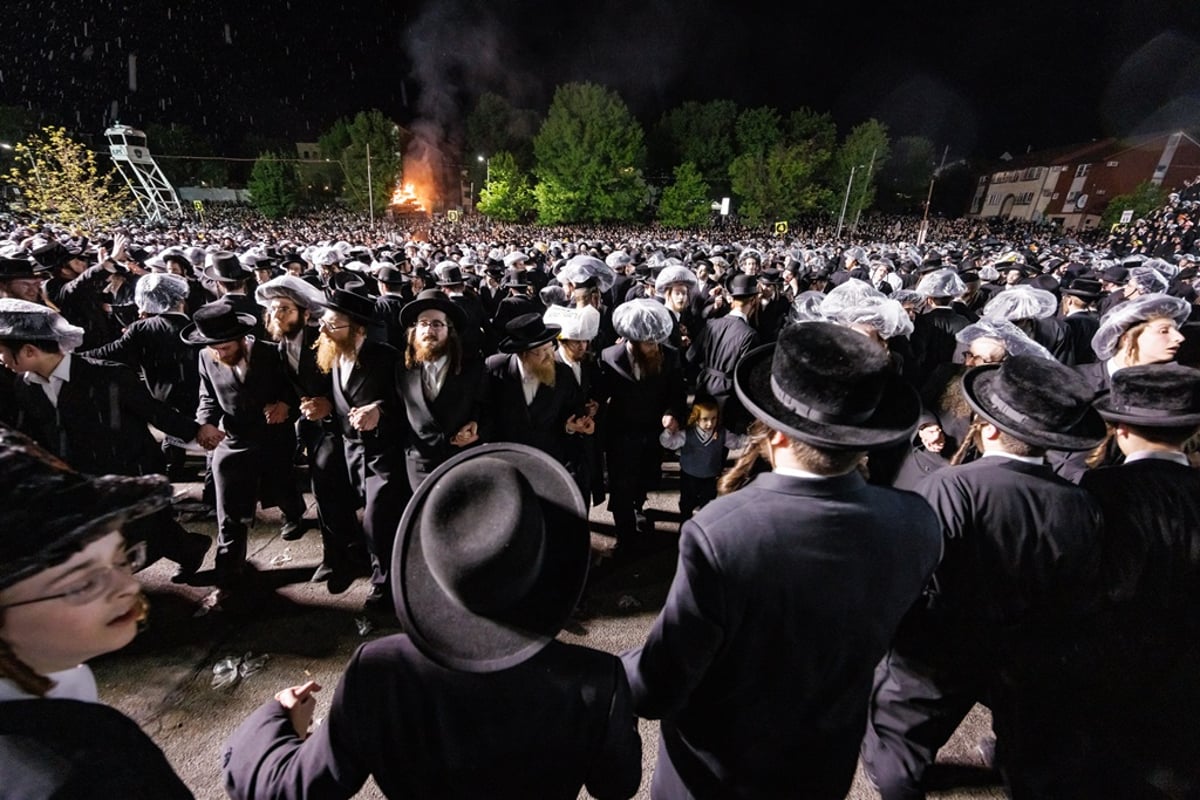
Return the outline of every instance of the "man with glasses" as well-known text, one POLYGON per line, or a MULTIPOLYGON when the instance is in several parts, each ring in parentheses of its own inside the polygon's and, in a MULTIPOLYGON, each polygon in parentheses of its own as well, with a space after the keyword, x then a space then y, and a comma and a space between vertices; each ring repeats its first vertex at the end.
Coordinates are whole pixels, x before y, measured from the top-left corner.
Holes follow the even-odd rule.
POLYGON ((438 289, 427 289, 402 309, 399 320, 407 332, 403 359, 397 370, 397 391, 404 403, 408 424, 404 455, 408 480, 414 491, 437 466, 463 449, 480 442, 479 421, 481 417, 484 385, 481 360, 464 352, 459 330, 466 318, 460 307, 438 289))

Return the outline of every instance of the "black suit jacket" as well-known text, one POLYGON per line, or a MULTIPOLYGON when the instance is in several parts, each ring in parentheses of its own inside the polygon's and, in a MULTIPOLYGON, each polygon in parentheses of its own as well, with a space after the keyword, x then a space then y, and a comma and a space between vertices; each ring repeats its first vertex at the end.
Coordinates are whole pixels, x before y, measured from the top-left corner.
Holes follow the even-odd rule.
POLYGON ((583 784, 597 800, 633 797, 639 787, 642 747, 630 704, 629 689, 618 658, 607 653, 554 641, 530 659, 504 671, 472 673, 451 671, 434 664, 417 650, 405 634, 375 640, 358 648, 335 690, 327 719, 301 742, 282 706, 272 698, 245 720, 228 741, 223 760, 226 791, 235 799, 350 798, 371 774, 386 797, 437 800, 500 798, 516 800, 575 800, 583 784))
POLYGON ((406 439, 407 418, 396 388, 396 370, 401 357, 397 350, 386 344, 368 339, 363 342, 345 388, 342 384, 341 365, 336 363, 331 373, 333 402, 341 434, 348 447, 363 450, 366 466, 374 474, 386 482, 395 470, 403 469, 402 444, 406 439), (379 425, 372 431, 360 432, 350 424, 348 414, 351 408, 366 406, 377 402, 380 413, 379 425))
POLYGON ((289 403, 292 420, 298 416, 298 409, 291 386, 276 345, 254 338, 250 343, 250 356, 244 379, 239 382, 232 368, 214 359, 205 348, 197 356, 200 378, 200 392, 196 419, 199 424, 212 424, 222 429, 229 437, 261 444, 269 438, 279 436, 279 430, 291 428, 282 424, 268 425, 264 417, 265 407, 276 402, 289 403))
POLYGON ((559 361, 554 361, 556 374, 554 387, 539 385, 531 404, 526 404, 517 355, 497 354, 488 358, 485 363, 488 399, 486 432, 488 441, 505 441, 526 444, 541 449, 564 463, 568 455, 569 443, 565 425, 569 418, 583 413, 584 401, 569 367, 559 361))
POLYGON ((601 381, 597 389, 597 398, 604 408, 607 422, 606 437, 623 436, 645 437, 651 435, 656 441, 661 429, 662 416, 670 412, 681 424, 686 422, 686 388, 678 351, 663 345, 663 367, 658 375, 636 380, 631 358, 625 343, 619 343, 603 350, 600 355, 601 381))
POLYGON ((943 548, 936 520, 924 501, 910 493, 868 485, 856 471, 836 478, 806 479, 764 472, 743 489, 709 503, 681 528, 679 561, 668 598, 643 647, 623 655, 639 717, 662 719, 656 798, 725 797, 788 798, 843 796, 850 788, 864 731, 874 668, 884 654, 901 619, 925 589, 943 548))
POLYGON ((457 373, 448 368, 441 390, 433 401, 426 401, 422 386, 422 368, 407 369, 399 362, 397 372, 397 392, 404 404, 408 422, 406 446, 406 458, 423 462, 422 468, 430 469, 462 450, 448 441, 471 420, 480 423, 485 395, 485 385, 482 361, 470 360, 462 364, 457 373))
POLYGON ((189 418, 153 397, 132 369, 124 365, 71 355, 69 379, 60 389, 57 407, 51 404, 41 385, 16 380, 13 388, 18 410, 18 427, 80 472, 97 475, 104 474, 138 475, 165 472, 165 463, 161 449, 147 427, 147 423, 184 442, 195 438, 197 427, 189 418))
POLYGON ((152 395, 189 416, 194 416, 198 401, 199 381, 195 346, 185 343, 180 337, 180 332, 190 321, 183 313, 168 313, 139 319, 129 325, 118 339, 99 348, 79 353, 90 358, 113 361, 127 365, 138 371, 152 395))

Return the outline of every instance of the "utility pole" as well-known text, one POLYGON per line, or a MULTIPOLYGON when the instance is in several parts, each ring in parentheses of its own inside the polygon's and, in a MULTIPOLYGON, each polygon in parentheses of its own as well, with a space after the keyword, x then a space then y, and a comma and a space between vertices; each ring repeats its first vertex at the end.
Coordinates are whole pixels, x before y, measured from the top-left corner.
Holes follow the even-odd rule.
POLYGON ((928 235, 928 222, 930 210, 932 194, 935 182, 940 172, 944 167, 948 155, 949 145, 947 145, 944 150, 940 165, 934 169, 932 173, 922 221, 917 239, 917 245, 923 245, 928 235))
POLYGON ((370 218, 371 225, 374 221, 373 198, 372 172, 371 167, 370 144, 368 140, 366 144, 367 187, 368 189, 368 198, 370 218))
POLYGON ((877 148, 873 149, 871 161, 869 162, 867 176, 863 186, 862 195, 857 206, 855 218, 852 228, 852 232, 856 234, 866 193, 869 188, 871 176, 873 169, 873 165, 877 152, 877 148))
POLYGON ((842 229, 849 197, 854 177, 855 172, 861 165, 853 165, 850 172, 849 178, 844 197, 836 233, 835 234, 835 240, 840 239, 840 235, 842 229))

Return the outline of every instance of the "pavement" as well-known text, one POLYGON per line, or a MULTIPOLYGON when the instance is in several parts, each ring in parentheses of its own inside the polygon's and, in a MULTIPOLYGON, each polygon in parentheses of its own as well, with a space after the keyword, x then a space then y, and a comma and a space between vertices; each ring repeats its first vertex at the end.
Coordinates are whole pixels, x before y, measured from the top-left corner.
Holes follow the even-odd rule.
MULTIPOLYGON (((211 590, 203 570, 189 586, 171 583, 175 565, 161 560, 138 573, 152 605, 147 627, 127 649, 92 660, 102 699, 136 720, 163 750, 171 764, 199 800, 225 798, 220 771, 220 755, 226 738, 251 711, 284 687, 315 679, 321 686, 315 721, 320 724, 345 663, 359 645, 372 638, 399 632, 397 621, 364 615, 361 609, 369 587, 363 577, 341 595, 331 595, 323 585, 307 582, 321 560, 320 534, 313 527, 297 542, 280 539, 278 512, 261 510, 250 537, 249 557, 258 589, 249 608, 205 609, 201 603, 211 590)), ((655 547, 640 557, 617 563, 606 555, 613 545, 611 516, 601 506, 591 511, 595 567, 580 610, 561 634, 562 639, 618 654, 643 642, 667 594, 674 571, 679 520, 674 464, 667 464, 662 491, 652 494, 647 504, 648 515, 655 524, 655 547)), ((950 789, 929 793, 932 798, 1002 798, 1006 796, 983 766, 975 745, 991 731, 988 710, 976 706, 939 756, 939 774, 950 789)), ((656 755, 658 722, 639 721, 643 744, 643 780, 637 798, 647 798, 656 755)), ((215 519, 185 512, 179 517, 186 528, 215 536, 215 519)), ((848 798, 878 798, 859 771, 848 798)), ((176 497, 185 502, 199 499, 200 483, 176 483, 176 497)), ((382 798, 378 788, 369 780, 357 798, 382 798)), ((311 495, 307 495, 309 520, 316 520, 311 495)), ((211 549, 205 567, 212 568, 211 549)))

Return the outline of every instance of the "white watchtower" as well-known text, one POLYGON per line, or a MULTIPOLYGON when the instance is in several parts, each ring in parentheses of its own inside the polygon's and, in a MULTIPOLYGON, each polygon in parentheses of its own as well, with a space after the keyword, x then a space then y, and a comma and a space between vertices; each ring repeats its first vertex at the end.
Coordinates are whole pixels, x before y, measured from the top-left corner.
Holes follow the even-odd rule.
POLYGON ((104 134, 108 140, 111 157, 149 222, 162 222, 171 217, 178 218, 183 216, 183 211, 178 195, 153 158, 147 146, 145 133, 129 126, 117 124, 107 129, 104 134))

